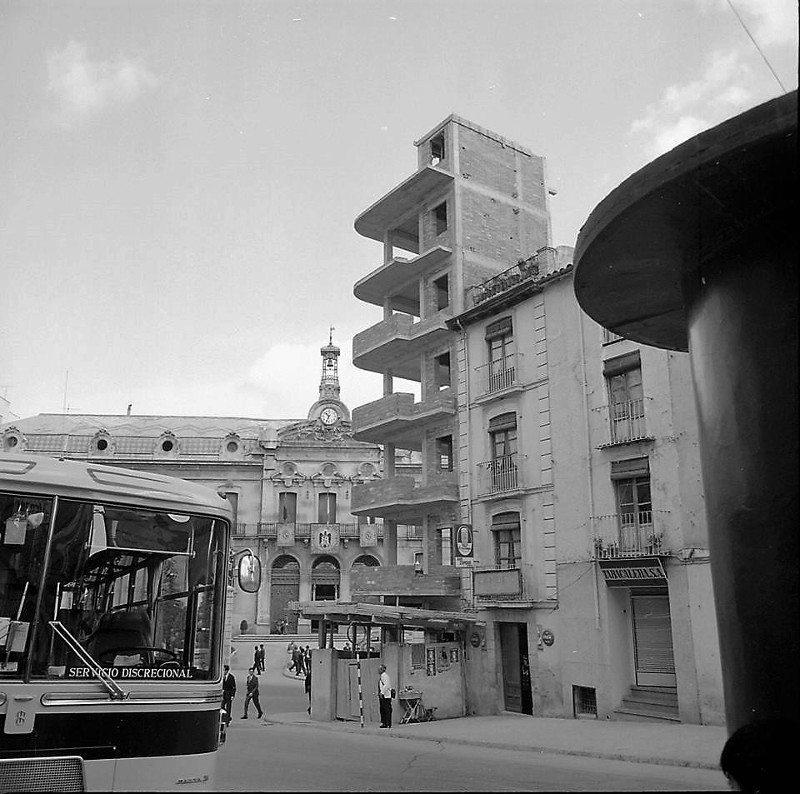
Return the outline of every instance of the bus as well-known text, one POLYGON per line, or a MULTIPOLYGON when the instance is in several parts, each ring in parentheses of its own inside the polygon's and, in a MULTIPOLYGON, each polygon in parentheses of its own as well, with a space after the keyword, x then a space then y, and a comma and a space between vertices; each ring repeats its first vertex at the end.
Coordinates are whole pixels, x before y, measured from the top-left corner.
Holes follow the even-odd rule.
MULTIPOLYGON (((235 559, 229 548, 233 508, 223 496, 204 486, 160 474, 27 454, 0 454, 0 719, 4 728, 0 744, 0 791, 207 790, 213 788, 216 753, 220 742, 225 598, 235 559)), ((249 549, 239 552, 238 584, 246 592, 257 592, 261 574, 259 559, 249 549)))

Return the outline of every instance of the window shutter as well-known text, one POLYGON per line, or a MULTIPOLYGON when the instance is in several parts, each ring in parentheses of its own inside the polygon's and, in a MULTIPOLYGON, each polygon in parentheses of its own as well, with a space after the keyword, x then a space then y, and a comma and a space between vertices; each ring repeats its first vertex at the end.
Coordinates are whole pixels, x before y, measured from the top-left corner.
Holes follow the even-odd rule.
POLYGON ((515 512, 505 512, 493 516, 492 519, 491 530, 512 530, 520 528, 520 520, 519 513, 515 512))
POLYGON ((638 350, 631 353, 605 360, 603 363, 603 373, 605 377, 616 375, 641 367, 641 360, 640 353, 638 350))
POLYGON ((612 462, 611 467, 611 479, 629 479, 637 477, 649 477, 650 473, 649 466, 649 459, 645 457, 612 462))
POLYGON ((513 330, 512 320, 511 315, 500 319, 488 325, 485 334, 485 338, 489 339, 500 336, 504 336, 512 334, 513 330))
POLYGON ((509 412, 490 419, 489 426, 489 431, 492 432, 505 429, 516 428, 517 425, 515 412, 509 412))

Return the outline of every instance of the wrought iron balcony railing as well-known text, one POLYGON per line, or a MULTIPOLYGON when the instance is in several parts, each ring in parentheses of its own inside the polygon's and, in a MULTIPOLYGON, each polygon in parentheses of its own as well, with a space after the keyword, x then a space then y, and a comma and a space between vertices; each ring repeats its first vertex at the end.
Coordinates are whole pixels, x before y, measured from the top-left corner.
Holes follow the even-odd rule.
POLYGON ((519 385, 521 378, 521 354, 511 353, 499 359, 475 368, 479 378, 476 393, 478 397, 492 394, 519 385))
POLYGON ((526 281, 532 281, 551 273, 555 269, 557 260, 556 249, 549 247, 543 247, 534 255, 491 277, 480 283, 469 287, 465 295, 465 308, 468 309, 478 305, 526 281))
POLYGON ((632 400, 623 401, 609 405, 610 437, 610 444, 616 444, 626 443, 632 441, 651 438, 647 432, 645 420, 645 397, 632 400))
POLYGON ((518 490, 522 486, 520 469, 517 452, 509 455, 503 456, 478 464, 478 486, 480 495, 487 495, 518 490))
MULTIPOLYGON (((319 526, 334 526, 339 528, 339 537, 350 539, 360 537, 360 523, 344 523, 328 524, 301 522, 260 522, 256 523, 237 523, 234 528, 233 537, 249 537, 278 538, 279 528, 287 524, 293 527, 295 538, 305 539, 310 538, 314 529, 319 526)), ((375 524, 379 538, 383 538, 383 528, 382 523, 375 524)))
POLYGON ((593 558, 598 559, 632 558, 650 556, 665 556, 669 554, 666 537, 666 527, 669 511, 649 511, 623 512, 613 515, 590 517, 593 533, 593 558))

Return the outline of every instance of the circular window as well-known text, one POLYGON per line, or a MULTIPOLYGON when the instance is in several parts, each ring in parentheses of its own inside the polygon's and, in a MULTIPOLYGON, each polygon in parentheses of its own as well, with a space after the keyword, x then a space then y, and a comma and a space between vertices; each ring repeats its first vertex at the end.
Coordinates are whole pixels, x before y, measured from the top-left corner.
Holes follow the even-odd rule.
POLYGON ((108 441, 105 439, 101 439, 97 441, 96 446, 97 450, 102 451, 103 451, 107 450, 108 446, 108 441))
POLYGON ((13 436, 11 436, 7 438, 6 443, 9 448, 13 448, 13 447, 17 446, 18 442, 17 438, 13 436))
POLYGON ((238 443, 235 441, 229 441, 226 448, 229 453, 234 453, 238 451, 239 447, 238 443))
POLYGON ((172 450, 174 446, 173 442, 170 440, 165 440, 164 442, 163 440, 161 447, 163 451, 167 452, 172 451, 172 450))

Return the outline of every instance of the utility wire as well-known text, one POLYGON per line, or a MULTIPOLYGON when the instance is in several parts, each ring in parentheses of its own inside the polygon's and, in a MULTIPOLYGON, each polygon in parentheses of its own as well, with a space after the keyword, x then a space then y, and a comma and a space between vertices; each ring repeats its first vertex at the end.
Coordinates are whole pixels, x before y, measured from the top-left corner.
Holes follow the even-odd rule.
POLYGON ((745 24, 742 18, 733 4, 732 0, 727 0, 729 6, 736 16, 745 31, 781 88, 785 94, 787 90, 763 52, 745 24))

